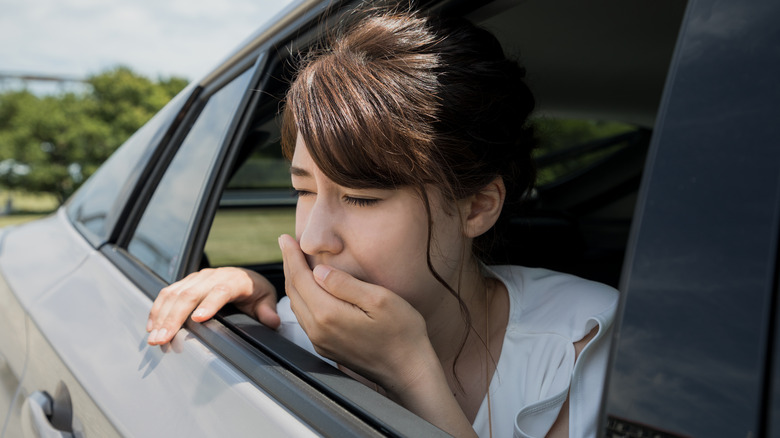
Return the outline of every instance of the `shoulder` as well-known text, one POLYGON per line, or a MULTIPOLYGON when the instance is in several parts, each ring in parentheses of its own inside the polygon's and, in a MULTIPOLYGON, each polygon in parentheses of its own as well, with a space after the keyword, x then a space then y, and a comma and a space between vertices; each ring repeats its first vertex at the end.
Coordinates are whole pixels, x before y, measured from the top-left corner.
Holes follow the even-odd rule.
POLYGON ((559 333, 576 341, 580 340, 597 325, 607 327, 611 325, 617 307, 618 291, 607 285, 568 274, 541 268, 531 268, 520 266, 495 266, 489 268, 496 277, 504 283, 509 294, 510 302, 510 325, 514 325, 526 332, 535 332, 539 331, 559 333))

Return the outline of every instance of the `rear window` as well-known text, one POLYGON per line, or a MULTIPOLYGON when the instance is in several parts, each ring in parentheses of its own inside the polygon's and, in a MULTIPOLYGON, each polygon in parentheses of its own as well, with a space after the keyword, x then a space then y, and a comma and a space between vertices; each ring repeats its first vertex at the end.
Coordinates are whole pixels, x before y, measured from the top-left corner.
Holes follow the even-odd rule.
POLYGON ((540 143, 534 155, 537 166, 537 186, 554 184, 583 171, 629 145, 635 138, 634 133, 643 130, 632 125, 615 121, 571 119, 549 118, 539 118, 533 122, 540 143))

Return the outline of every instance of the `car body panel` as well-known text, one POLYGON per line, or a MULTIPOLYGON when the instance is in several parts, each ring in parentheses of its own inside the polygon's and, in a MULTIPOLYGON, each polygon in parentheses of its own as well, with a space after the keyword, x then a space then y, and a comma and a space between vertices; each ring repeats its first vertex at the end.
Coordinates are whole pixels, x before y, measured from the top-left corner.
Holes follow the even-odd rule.
POLYGON ((55 214, 38 221, 18 226, 7 231, 0 247, 0 272, 24 308, 28 309, 59 280, 71 273, 85 260, 92 248, 90 246, 81 244, 85 239, 70 226, 64 227, 64 219, 55 214), (47 267, 42 271, 43 266, 47 267))
MULTIPOLYGON (((27 337, 25 325, 25 313, 22 307, 2 277, 0 275, 0 333, 4 334, 0 339, 0 437, 5 426, 5 422, 14 404, 22 377, 26 368, 27 348, 27 337)), ((0 235, 0 245, 2 245, 2 235, 0 235)), ((10 415, 10 418, 16 418, 16 415, 10 415)))
MULTIPOLYGON (((22 383, 24 396, 40 390, 54 395, 61 381, 71 394, 76 424, 82 425, 85 436, 213 436, 224 433, 230 436, 245 436, 261 429, 270 436, 310 436, 313 432, 197 339, 183 331, 164 349, 146 345, 145 325, 151 305, 149 298, 127 279, 99 252, 91 248, 72 227, 62 210, 45 224, 51 229, 60 228, 59 236, 69 236, 73 240, 64 247, 81 248, 86 256, 72 273, 48 282, 45 291, 26 303, 29 315, 29 364, 22 383)), ((5 436, 17 436, 18 431, 8 429, 5 436)), ((27 264, 35 267, 35 262, 28 259, 27 264)), ((5 275, 12 280, 15 274, 5 275)))

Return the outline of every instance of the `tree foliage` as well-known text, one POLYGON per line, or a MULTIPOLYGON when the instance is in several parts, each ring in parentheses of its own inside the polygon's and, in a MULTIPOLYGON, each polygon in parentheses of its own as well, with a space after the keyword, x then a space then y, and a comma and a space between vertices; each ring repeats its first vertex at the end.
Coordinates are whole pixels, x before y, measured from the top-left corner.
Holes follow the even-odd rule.
MULTIPOLYGON (((539 143, 535 153, 536 158, 551 154, 569 151, 587 143, 599 139, 605 139, 636 130, 637 127, 619 122, 575 119, 563 119, 542 118, 533 120, 539 143)), ((606 148, 594 150, 587 150, 546 164, 537 168, 537 185, 544 185, 555 181, 591 164, 623 147, 623 143, 616 143, 606 148)))
POLYGON ((0 94, 0 187, 27 191, 52 193, 62 202, 117 148, 134 132, 148 120, 187 84, 187 80, 175 77, 152 80, 135 73, 127 67, 118 67, 87 78, 86 91, 39 96, 27 90, 8 91, 0 94))

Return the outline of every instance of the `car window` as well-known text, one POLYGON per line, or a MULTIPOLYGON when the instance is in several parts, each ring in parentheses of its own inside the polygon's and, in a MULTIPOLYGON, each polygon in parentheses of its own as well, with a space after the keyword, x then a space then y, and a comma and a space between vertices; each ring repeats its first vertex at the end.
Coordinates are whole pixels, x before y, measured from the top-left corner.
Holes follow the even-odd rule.
POLYGON ((508 202, 505 214, 507 220, 498 226, 494 243, 486 257, 489 263, 540 267, 570 273, 617 287, 619 282, 625 248, 628 237, 651 132, 648 128, 613 120, 594 120, 546 116, 533 120, 538 144, 534 157, 538 175, 536 187, 523 204, 508 202))
MULTIPOLYGON (((223 194, 210 231, 205 250, 210 266, 252 266, 281 261, 277 240, 280 233, 294 233, 294 210, 295 200, 291 195, 289 165, 281 153, 278 128, 281 122, 274 117, 254 128, 242 148, 239 159, 223 194)), ((540 199, 546 208, 570 209, 587 202, 597 193, 590 191, 582 191, 584 198, 574 200, 569 186, 596 175, 603 185, 623 183, 621 174, 603 175, 610 171, 608 163, 620 159, 623 150, 634 148, 643 158, 649 133, 646 129, 615 121, 568 119, 545 117, 534 122, 539 138, 539 146, 535 155, 539 174, 538 185, 543 194, 540 199), (557 192, 566 192, 570 199, 561 199, 557 192), (557 190, 557 186, 567 186, 557 190)), ((612 208, 611 217, 629 218, 633 209, 633 202, 625 202, 625 208, 612 208)), ((632 170, 637 173, 641 171, 641 159, 632 170)), ((612 201, 619 201, 621 196, 617 195, 612 201)))
POLYGON ((234 170, 222 195, 205 247, 205 253, 211 266, 249 266, 282 261, 278 245, 278 235, 294 233, 295 199, 292 195, 288 161, 282 156, 279 140, 279 121, 272 117, 267 122, 257 125, 244 143, 234 170))
POLYGON ((537 166, 537 185, 542 186, 559 183, 576 174, 585 171, 629 144, 631 133, 639 129, 633 125, 616 121, 540 117, 533 122, 539 143, 534 155, 537 166))
POLYGON ((148 205, 128 246, 128 251, 166 281, 173 281, 193 218, 196 205, 202 194, 211 169, 238 105, 245 96, 249 79, 251 75, 251 68, 211 96, 181 145, 160 182, 148 205))
POLYGON ((67 203, 67 214, 79 230, 96 246, 104 242, 109 233, 110 217, 115 214, 121 191, 125 187, 132 187, 137 181, 141 168, 147 161, 192 91, 192 87, 187 87, 123 144, 82 186, 67 203))

